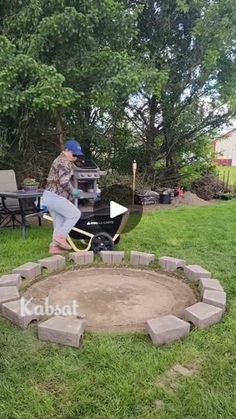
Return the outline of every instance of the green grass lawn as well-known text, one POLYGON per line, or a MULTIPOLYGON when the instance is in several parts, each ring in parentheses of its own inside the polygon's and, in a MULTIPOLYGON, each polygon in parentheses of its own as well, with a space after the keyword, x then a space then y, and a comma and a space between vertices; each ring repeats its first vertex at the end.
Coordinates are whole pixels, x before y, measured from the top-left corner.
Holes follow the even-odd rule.
MULTIPOLYGON (((220 205, 191 209, 179 209, 146 214, 136 229, 123 237, 120 249, 153 252, 158 256, 167 255, 185 258, 189 263, 200 264, 211 271, 214 277, 219 279, 227 291, 228 299, 228 310, 223 322, 206 330, 194 330, 186 340, 164 347, 154 347, 147 336, 142 334, 112 335, 87 334, 81 350, 56 345, 38 341, 35 328, 23 331, 0 318, 0 419, 35 419, 40 418, 83 419, 164 419, 168 418, 185 419, 199 418, 210 419, 227 419, 236 417, 236 253, 236 201, 231 201, 220 205), (194 375, 186 377, 175 375, 172 369, 178 363, 192 370, 194 375)), ((51 231, 48 227, 38 228, 31 229, 29 239, 22 241, 20 231, 0 231, 0 273, 6 273, 19 264, 46 256, 51 231)))
POLYGON ((220 178, 222 181, 225 175, 225 183, 226 183, 228 175, 229 172, 229 185, 234 186, 236 186, 236 167, 232 167, 220 166, 216 168, 219 170, 220 178))

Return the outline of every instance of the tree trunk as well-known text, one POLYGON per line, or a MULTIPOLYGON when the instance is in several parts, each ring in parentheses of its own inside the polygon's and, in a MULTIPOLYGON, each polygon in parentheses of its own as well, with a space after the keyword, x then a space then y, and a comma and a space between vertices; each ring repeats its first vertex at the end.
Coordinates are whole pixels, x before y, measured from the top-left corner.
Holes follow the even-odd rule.
POLYGON ((155 162, 155 137, 156 135, 155 122, 157 110, 157 103, 156 98, 154 95, 150 98, 149 103, 149 123, 146 130, 146 145, 145 162, 147 173, 151 174, 152 173, 154 169, 153 165, 155 162))
POLYGON ((57 111, 56 116, 56 122, 57 134, 59 142, 59 148, 61 152, 64 148, 64 139, 65 134, 64 131, 64 127, 62 113, 61 111, 57 111))

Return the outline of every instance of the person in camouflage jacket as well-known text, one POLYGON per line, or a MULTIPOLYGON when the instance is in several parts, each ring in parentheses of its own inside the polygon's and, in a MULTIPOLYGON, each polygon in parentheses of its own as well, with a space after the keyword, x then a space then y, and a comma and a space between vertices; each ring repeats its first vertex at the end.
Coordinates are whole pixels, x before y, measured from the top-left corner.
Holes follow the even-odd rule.
POLYGON ((69 250, 72 248, 67 241, 68 234, 78 221, 81 215, 80 210, 72 203, 73 199, 79 197, 80 191, 74 188, 71 182, 73 175, 73 164, 80 158, 84 157, 80 144, 74 140, 70 140, 66 142, 64 151, 54 160, 51 166, 47 180, 47 183, 43 194, 42 199, 48 210, 53 220, 53 237, 49 251, 52 254, 56 254, 63 253, 63 250, 69 250))

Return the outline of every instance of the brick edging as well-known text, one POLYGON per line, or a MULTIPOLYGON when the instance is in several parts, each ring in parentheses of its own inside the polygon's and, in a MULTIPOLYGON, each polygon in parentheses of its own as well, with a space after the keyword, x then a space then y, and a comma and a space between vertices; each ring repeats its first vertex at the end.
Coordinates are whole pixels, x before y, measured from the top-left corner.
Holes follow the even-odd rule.
MULTIPOLYGON (((201 301, 185 309, 183 319, 170 315, 147 320, 146 325, 146 333, 149 334, 154 344, 161 345, 169 343, 176 340, 181 339, 189 334, 191 324, 198 328, 205 328, 220 321, 225 313, 226 307, 226 294, 222 286, 218 280, 211 278, 211 273, 198 265, 187 265, 185 260, 162 255, 158 260, 160 266, 165 272, 172 273, 180 268, 184 270, 184 275, 189 281, 198 285, 201 297, 201 301)), ((0 314, 23 329, 27 328, 32 321, 40 321, 41 317, 34 314, 35 305, 31 303, 28 314, 22 316, 20 312, 20 306, 21 298, 18 292, 21 288, 24 279, 39 279, 42 274, 42 269, 47 269, 48 273, 53 273, 61 271, 65 267, 66 261, 66 257, 59 255, 55 255, 47 258, 39 259, 38 263, 30 262, 13 269, 11 274, 0 276, 0 314)), ((61 330, 59 326, 60 322, 59 316, 54 316, 56 326, 47 331, 47 340, 64 344, 70 346, 72 340, 67 335, 66 330, 61 330)), ((130 251, 130 266, 148 266, 156 261, 155 255, 149 253, 134 251, 130 251)), ((91 251, 82 251, 77 253, 73 252, 69 252, 69 260, 73 262, 75 266, 90 265, 94 263, 94 253, 91 251)), ((125 255, 125 251, 103 251, 100 255, 102 262, 109 266, 119 265, 123 262, 125 255)), ((78 322, 71 322, 77 331, 77 325, 81 337, 84 332, 85 326, 85 322, 78 318, 78 322)), ((47 324, 48 319, 40 324, 47 324)), ((81 339, 78 339, 78 346, 81 339)))

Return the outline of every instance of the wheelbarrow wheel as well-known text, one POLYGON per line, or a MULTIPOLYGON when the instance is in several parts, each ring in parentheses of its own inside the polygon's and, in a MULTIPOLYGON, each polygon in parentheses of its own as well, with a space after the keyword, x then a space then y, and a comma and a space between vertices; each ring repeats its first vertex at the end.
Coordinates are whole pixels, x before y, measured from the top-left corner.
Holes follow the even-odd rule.
POLYGON ((104 232, 103 232, 95 235, 94 236, 92 239, 91 243, 91 247, 94 252, 94 253, 98 253, 101 251, 112 251, 114 248, 114 243, 112 238, 108 233, 104 232))

